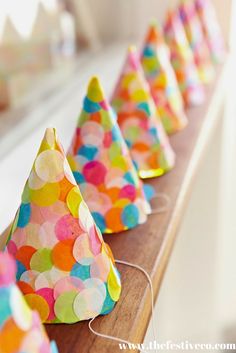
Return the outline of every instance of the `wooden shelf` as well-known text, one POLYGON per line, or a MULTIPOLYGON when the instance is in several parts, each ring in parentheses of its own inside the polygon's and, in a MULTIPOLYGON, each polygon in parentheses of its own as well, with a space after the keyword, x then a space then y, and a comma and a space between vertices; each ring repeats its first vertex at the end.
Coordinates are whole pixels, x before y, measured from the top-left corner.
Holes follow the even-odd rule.
MULTIPOLYGON (((109 244, 116 259, 122 259, 142 266, 152 277, 155 295, 157 297, 161 283, 175 240, 178 228, 184 215, 194 177, 198 168, 199 161, 219 119, 224 100, 224 95, 227 79, 227 63, 218 68, 215 81, 206 89, 206 102, 199 107, 188 110, 189 124, 185 130, 171 136, 171 143, 177 155, 176 166, 172 171, 162 177, 147 181, 158 191, 166 193, 171 199, 170 210, 166 213, 150 216, 145 224, 134 229, 117 235, 104 236, 105 241, 109 244)), ((120 300, 110 314, 96 319, 93 326, 96 330, 105 334, 112 335, 134 342, 142 342, 149 322, 150 314, 150 293, 148 284, 143 274, 136 270, 122 265, 117 265, 121 273, 122 293, 120 300)), ((46 325, 49 336, 57 342, 60 353, 115 353, 120 351, 117 343, 94 336, 88 329, 88 322, 82 322, 71 325, 46 325)))

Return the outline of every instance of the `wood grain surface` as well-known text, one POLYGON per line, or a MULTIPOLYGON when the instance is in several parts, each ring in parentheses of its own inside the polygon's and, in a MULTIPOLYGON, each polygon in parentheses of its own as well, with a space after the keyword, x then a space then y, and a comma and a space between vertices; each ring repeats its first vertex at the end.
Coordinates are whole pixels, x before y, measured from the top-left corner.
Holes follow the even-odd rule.
MULTIPOLYGON (((157 297, 166 266, 168 262, 177 232, 185 211, 194 176, 196 175, 201 157, 219 118, 224 99, 226 81, 227 63, 218 68, 216 78, 212 84, 206 88, 206 100, 203 105, 187 110, 189 124, 184 130, 174 135, 170 139, 177 156, 175 168, 166 175, 148 181, 159 192, 165 193, 169 196, 171 203, 168 211, 161 214, 150 215, 146 223, 132 230, 115 235, 107 235, 103 237, 110 246, 116 259, 124 260, 142 266, 152 277, 156 297, 157 297)), ((97 318, 93 324, 94 329, 104 334, 113 335, 134 342, 142 342, 150 319, 150 290, 146 279, 142 273, 135 269, 118 264, 117 266, 121 274, 122 288, 121 298, 112 312, 108 315, 97 318)), ((73 325, 60 324, 56 325, 45 325, 49 336, 57 342, 60 353, 113 353, 120 352, 118 343, 95 336, 88 330, 88 322, 81 322, 73 325)), ((156 199, 156 207, 158 203, 156 199)))

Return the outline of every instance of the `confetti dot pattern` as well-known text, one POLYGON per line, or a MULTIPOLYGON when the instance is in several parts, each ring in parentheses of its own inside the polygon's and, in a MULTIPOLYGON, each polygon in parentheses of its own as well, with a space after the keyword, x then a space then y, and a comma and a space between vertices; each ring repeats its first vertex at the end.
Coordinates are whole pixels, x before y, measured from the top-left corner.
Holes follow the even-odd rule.
POLYGON ((170 56, 172 65, 174 69, 181 93, 183 97, 185 105, 189 106, 201 104, 204 100, 205 94, 200 78, 199 73, 195 64, 193 53, 191 49, 184 30, 178 11, 169 11, 164 25, 164 30, 165 38, 170 50, 170 56))
POLYGON ((175 159, 175 155, 172 149, 153 100, 150 91, 148 84, 146 80, 135 48, 131 47, 129 49, 126 61, 112 97, 112 104, 117 113, 118 122, 126 142, 130 149, 131 155, 141 178, 148 178, 162 175, 174 167, 175 159))
MULTIPOLYGON (((98 79, 95 77, 90 81, 84 103, 83 109, 78 120, 77 128, 67 155, 72 171, 80 186, 82 194, 94 218, 102 233, 117 233, 135 227, 139 224, 145 222, 150 211, 150 207, 144 193, 143 186, 132 161, 129 150, 123 138, 116 120, 116 116, 106 99, 98 79)), ((76 241, 75 248, 78 246, 85 251, 80 253, 78 252, 74 255, 78 262, 84 265, 91 265, 94 273, 100 273, 96 267, 91 264, 91 254, 86 250, 85 239, 81 238, 81 244, 79 239, 76 241)), ((90 220, 84 216, 80 219, 90 223, 90 220)), ((83 213, 83 208, 80 206, 79 212, 83 213)))
POLYGON ((214 71, 213 66, 211 61, 210 52, 203 34, 203 31, 201 25, 200 20, 196 11, 194 2, 187 2, 186 0, 182 0, 179 6, 179 11, 180 17, 184 27, 186 35, 193 53, 194 57, 195 63, 197 67, 202 84, 208 84, 213 79, 214 75, 214 71))
POLYGON ((184 109, 184 105, 173 68, 170 61, 168 49, 166 45, 161 31, 155 24, 151 24, 148 31, 143 48, 141 56, 141 61, 145 76, 149 84, 152 96, 156 105, 161 120, 165 129, 168 134, 174 133, 184 128, 187 123, 187 118, 184 109))
MULTIPOLYGON (((50 342, 47 336, 44 328, 36 311, 32 311, 27 304, 27 302, 15 283, 16 267, 14 259, 7 253, 0 253, 0 349, 1 353, 31 352, 38 353, 58 353, 55 342, 50 342)), ((45 291, 43 295, 47 296, 48 295, 45 291)))
MULTIPOLYGON (((25 297, 26 302, 33 310, 37 310, 42 322, 51 323, 73 323, 103 314, 105 308, 108 313, 119 298, 121 287, 118 271, 114 267, 112 254, 108 251, 101 235, 75 181, 64 152, 57 138, 55 129, 47 129, 23 192, 22 203, 19 208, 10 233, 6 251, 15 257, 17 265, 17 282, 25 297), (115 274, 111 285, 107 285, 112 270, 115 274)), ((99 170, 104 170, 105 166, 90 160, 86 175, 89 179, 89 185, 99 170), (95 163, 96 174, 92 171, 90 163, 95 163)), ((126 224, 134 222, 133 217, 125 215, 126 224)), ((133 198, 133 190, 126 189, 124 193, 133 198)), ((0 265, 0 283, 7 280, 1 274, 2 270, 0 265)), ((102 173, 96 180, 104 180, 106 174, 102 173)), ((96 144, 100 143, 97 138, 96 144)), ((88 107, 93 103, 89 102, 88 107)), ((95 89, 94 94, 98 94, 95 89)))

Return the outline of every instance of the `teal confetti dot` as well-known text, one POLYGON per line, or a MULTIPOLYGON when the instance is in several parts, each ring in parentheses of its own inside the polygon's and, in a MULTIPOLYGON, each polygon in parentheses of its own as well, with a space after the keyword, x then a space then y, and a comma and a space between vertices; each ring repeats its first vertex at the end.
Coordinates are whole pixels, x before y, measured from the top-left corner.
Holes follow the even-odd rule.
POLYGON ((107 284, 105 284, 106 286, 106 298, 105 298, 101 312, 101 315, 105 315, 109 313, 113 310, 114 307, 116 302, 112 300, 112 299, 109 294, 107 286, 107 284))
POLYGON ((23 228, 29 223, 31 212, 31 207, 29 203, 25 204, 23 202, 20 207, 19 216, 18 220, 17 227, 23 228))
POLYGON ((131 228, 135 227, 138 223, 139 216, 139 212, 136 206, 132 204, 128 205, 123 209, 121 217, 122 219, 123 224, 129 228, 131 228))
POLYGON ((86 280, 86 279, 90 278, 90 266, 80 265, 82 264, 76 263, 73 267, 70 273, 72 277, 73 276, 79 278, 82 280, 86 280))
POLYGON ((89 113, 93 113, 98 111, 102 109, 101 108, 99 104, 95 102, 93 102, 86 97, 84 100, 83 109, 84 107, 85 112, 89 113))
POLYGON ((106 228, 106 223, 104 218, 101 214, 97 212, 93 212, 92 215, 96 224, 102 233, 104 232, 107 227, 106 228))
POLYGON ((11 311, 10 302, 9 297, 10 299, 10 287, 6 288, 1 288, 0 291, 0 299, 1 297, 0 304, 0 328, 4 323, 11 315, 11 311))

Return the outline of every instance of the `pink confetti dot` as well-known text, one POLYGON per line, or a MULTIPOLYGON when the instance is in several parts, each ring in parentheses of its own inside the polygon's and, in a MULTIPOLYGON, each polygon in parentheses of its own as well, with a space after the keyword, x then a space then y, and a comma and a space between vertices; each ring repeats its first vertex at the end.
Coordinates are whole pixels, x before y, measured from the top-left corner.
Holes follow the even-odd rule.
POLYGON ((136 191, 134 185, 127 185, 125 186, 121 189, 119 197, 120 196, 122 198, 126 198, 132 201, 134 201, 136 197, 136 191))
POLYGON ((15 279, 16 270, 16 266, 14 261, 12 257, 7 253, 0 253, 0 287, 3 286, 5 286, 14 283, 15 279))
POLYGON ((91 183, 95 185, 99 185, 103 183, 104 181, 107 170, 103 164, 97 161, 92 161, 88 163, 87 163, 83 169, 83 174, 87 182, 91 183))
POLYGON ((78 219, 74 218, 72 215, 68 214, 60 218, 56 224, 55 228, 55 232, 58 239, 59 240, 61 241, 69 239, 74 239, 76 238, 81 234, 82 230, 79 224, 78 219))
POLYGON ((50 311, 47 320, 54 320, 55 318, 54 307, 55 299, 54 301, 53 289, 49 288, 41 288, 35 293, 41 296, 47 301, 48 305, 50 311))

